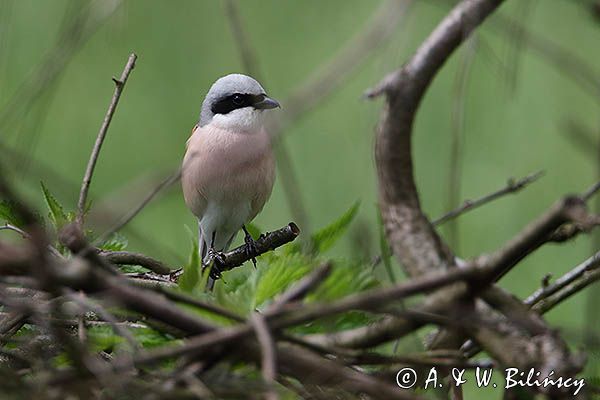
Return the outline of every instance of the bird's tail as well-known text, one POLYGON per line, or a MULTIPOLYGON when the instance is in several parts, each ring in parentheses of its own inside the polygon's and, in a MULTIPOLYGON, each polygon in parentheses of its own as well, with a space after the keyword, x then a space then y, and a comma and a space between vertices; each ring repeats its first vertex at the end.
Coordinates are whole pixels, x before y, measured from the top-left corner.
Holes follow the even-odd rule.
MULTIPOLYGON (((198 233, 199 241, 198 246, 202 269, 203 274, 206 267, 207 260, 206 258, 208 251, 209 246, 208 239, 210 238, 205 237, 199 224, 199 235, 198 233)), ((214 286, 215 281, 209 276, 207 281, 206 290, 208 291, 212 291, 214 286)))

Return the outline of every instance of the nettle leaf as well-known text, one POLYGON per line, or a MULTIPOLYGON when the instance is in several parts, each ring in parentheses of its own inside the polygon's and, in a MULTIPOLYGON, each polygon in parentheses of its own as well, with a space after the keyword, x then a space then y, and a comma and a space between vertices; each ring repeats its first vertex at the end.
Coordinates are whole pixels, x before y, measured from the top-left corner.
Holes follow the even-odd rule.
POLYGON ((120 336, 115 334, 112 327, 109 325, 100 325, 98 326, 92 326, 87 328, 87 332, 88 338, 95 352, 104 351, 111 352, 120 344, 125 340, 120 336))
POLYGON ((17 227, 21 227, 25 224, 19 217, 15 209, 15 203, 7 200, 2 200, 4 201, 0 201, 0 220, 17 227))
POLYGON ((318 254, 322 253, 331 248, 346 231, 358 212, 361 203, 357 201, 339 218, 327 226, 316 232, 311 236, 311 240, 314 252, 318 254))
POLYGON ((182 274, 178 281, 178 286, 182 291, 190 293, 194 291, 200 280, 200 273, 201 263, 199 254, 198 239, 188 230, 190 235, 192 247, 188 262, 184 265, 182 274))
POLYGON ((217 281, 214 291, 216 302, 223 307, 240 315, 248 315, 254 308, 258 274, 257 270, 250 266, 243 266, 230 271, 223 275, 221 280, 217 281))
POLYGON ((274 254, 270 254, 267 259, 268 265, 260 269, 260 276, 256 290, 255 303, 255 307, 259 307, 268 300, 272 299, 278 294, 287 289, 290 285, 303 277, 313 269, 318 263, 305 255, 298 253, 291 253, 278 255, 274 254))
POLYGON ((145 348, 151 348, 156 347, 167 344, 173 343, 175 338, 171 335, 162 333, 149 327, 141 328, 130 329, 133 336, 140 345, 145 348))
POLYGON ((98 247, 101 249, 107 251, 122 251, 126 249, 128 245, 128 241, 126 237, 119 233, 114 233, 103 243, 98 247))
POLYGON ((59 231, 69 220, 69 219, 62 206, 56 199, 49 191, 46 187, 43 182, 40 182, 45 201, 49 211, 49 217, 55 228, 59 231))
POLYGON ((313 301, 331 301, 378 286, 379 282, 374 278, 370 269, 363 264, 349 261, 345 262, 338 260, 334 265, 334 267, 330 275, 313 293, 309 295, 307 299, 313 301))
MULTIPOLYGON (((379 282, 373 278, 370 268, 366 265, 354 262, 350 262, 342 260, 337 260, 334 264, 333 270, 329 277, 312 293, 307 296, 306 301, 308 302, 327 303, 377 286, 379 282)), ((298 333, 305 334, 329 332, 345 330, 367 325, 376 320, 378 318, 371 314, 360 311, 351 311, 330 317, 320 319, 295 328, 294 331, 298 333)))

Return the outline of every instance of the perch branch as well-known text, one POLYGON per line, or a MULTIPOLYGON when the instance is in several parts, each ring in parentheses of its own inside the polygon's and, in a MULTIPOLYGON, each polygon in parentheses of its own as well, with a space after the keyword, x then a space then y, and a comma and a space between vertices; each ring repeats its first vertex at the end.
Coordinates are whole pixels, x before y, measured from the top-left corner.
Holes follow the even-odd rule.
POLYGON ((255 249, 249 253, 245 245, 240 246, 228 252, 224 253, 224 263, 218 265, 220 272, 227 271, 240 266, 244 263, 265 253, 273 250, 296 239, 301 231, 293 221, 284 227, 272 232, 268 232, 257 239, 255 249))

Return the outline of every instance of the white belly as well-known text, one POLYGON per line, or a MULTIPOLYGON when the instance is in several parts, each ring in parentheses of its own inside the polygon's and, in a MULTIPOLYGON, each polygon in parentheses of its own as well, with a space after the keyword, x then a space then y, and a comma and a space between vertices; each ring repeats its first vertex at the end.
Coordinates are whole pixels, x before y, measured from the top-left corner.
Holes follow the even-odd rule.
POLYGON ((207 244, 210 246, 212 239, 213 232, 215 233, 214 248, 219 251, 222 251, 229 241, 242 227, 251 218, 251 211, 250 202, 244 202, 228 203, 209 200, 205 212, 199 220, 200 228, 207 244))

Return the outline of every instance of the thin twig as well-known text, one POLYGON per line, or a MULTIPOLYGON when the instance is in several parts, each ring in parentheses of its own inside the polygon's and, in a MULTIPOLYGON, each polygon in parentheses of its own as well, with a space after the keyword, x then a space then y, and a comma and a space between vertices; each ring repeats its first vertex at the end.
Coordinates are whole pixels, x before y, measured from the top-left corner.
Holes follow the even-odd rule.
POLYGON ((475 209, 506 195, 518 192, 544 175, 544 171, 539 171, 529 175, 516 181, 512 179, 509 179, 505 187, 474 200, 465 200, 461 206, 445 214, 437 219, 432 221, 432 225, 440 225, 469 211, 475 209))
POLYGON ((238 322, 243 322, 246 320, 238 315, 226 309, 210 303, 200 301, 194 297, 160 286, 159 286, 154 289, 161 293, 167 298, 176 302, 189 305, 197 308, 232 320, 238 322))
POLYGON ((172 269, 160 261, 143 254, 125 251, 108 251, 100 250, 99 255, 115 265, 138 265, 144 267, 157 274, 166 275, 172 272, 172 269))
POLYGON ((108 239, 112 235, 122 229, 126 225, 148 205, 160 192, 169 187, 180 179, 181 175, 181 170, 178 170, 166 178, 155 187, 137 206, 133 208, 119 220, 116 224, 101 235, 94 241, 94 245, 99 245, 108 239))
POLYGON ((115 317, 107 311, 104 307, 88 298, 83 292, 75 293, 73 292, 68 294, 68 298, 80 306, 80 307, 84 313, 89 310, 95 313, 107 323, 121 336, 126 340, 133 350, 139 349, 140 345, 133 336, 121 322, 120 324, 115 317))
POLYGON ((533 305, 554 294, 581 277, 588 272, 597 269, 600 265, 600 251, 599 251, 579 265, 575 267, 551 284, 542 287, 525 299, 524 304, 533 305))
MULTIPOLYGON (((431 222, 435 227, 441 225, 450 220, 458 217, 466 213, 489 203, 509 194, 513 194, 518 192, 537 180, 544 175, 544 171, 539 171, 515 181, 511 178, 504 187, 474 200, 465 200, 461 206, 439 217, 431 222)), ((372 262, 373 267, 379 265, 382 260, 382 255, 377 255, 372 262)))
MULTIPOLYGON (((8 230, 13 231, 17 233, 22 237, 26 239, 30 237, 28 233, 21 229, 11 224, 7 223, 5 225, 1 226, 0 225, 0 230, 8 230)), ((55 256, 59 258, 63 258, 64 260, 64 256, 53 246, 48 244, 48 248, 51 253, 55 256)))
POLYGON ((115 85, 115 90, 107 111, 101 126, 88 162, 82 183, 78 203, 78 210, 77 219, 79 224, 82 224, 85 211, 88 193, 96 163, 103 143, 125 85, 129 76, 135 65, 137 57, 133 52, 129 57, 124 69, 119 79, 113 78, 115 85))
POLYGON ((274 386, 277 374, 276 366, 277 364, 275 346, 272 336, 263 316, 258 313, 251 313, 250 321, 256 333, 256 336, 260 345, 262 354, 262 372, 264 381, 269 387, 265 395, 265 400, 278 400, 279 397, 274 386))
MULTIPOLYGON (((454 81, 453 98, 453 105, 451 117, 451 135, 450 158, 448 173, 448 200, 447 198, 448 210, 459 205, 462 182, 462 164, 461 155, 465 126, 465 105, 471 67, 476 51, 476 37, 471 37, 466 42, 461 59, 460 65, 454 81)), ((457 249, 459 241, 458 230, 458 221, 453 221, 448 227, 448 241, 452 248, 457 249)))
POLYGON ((325 281, 325 280, 330 274, 332 270, 332 262, 327 262, 317 268, 307 276, 295 284, 289 289, 275 299, 269 308, 269 311, 274 311, 279 309, 289 303, 297 301, 306 296, 306 294, 325 281))
POLYGON ((337 88, 347 81, 361 64, 371 59, 370 54, 379 48, 391 38, 395 29, 408 13, 413 0, 388 0, 381 3, 361 30, 343 45, 333 56, 318 67, 314 71, 306 80, 298 85, 287 98, 282 101, 284 108, 281 118, 275 125, 278 125, 276 135, 281 135, 284 130, 294 122, 321 103, 337 88))

